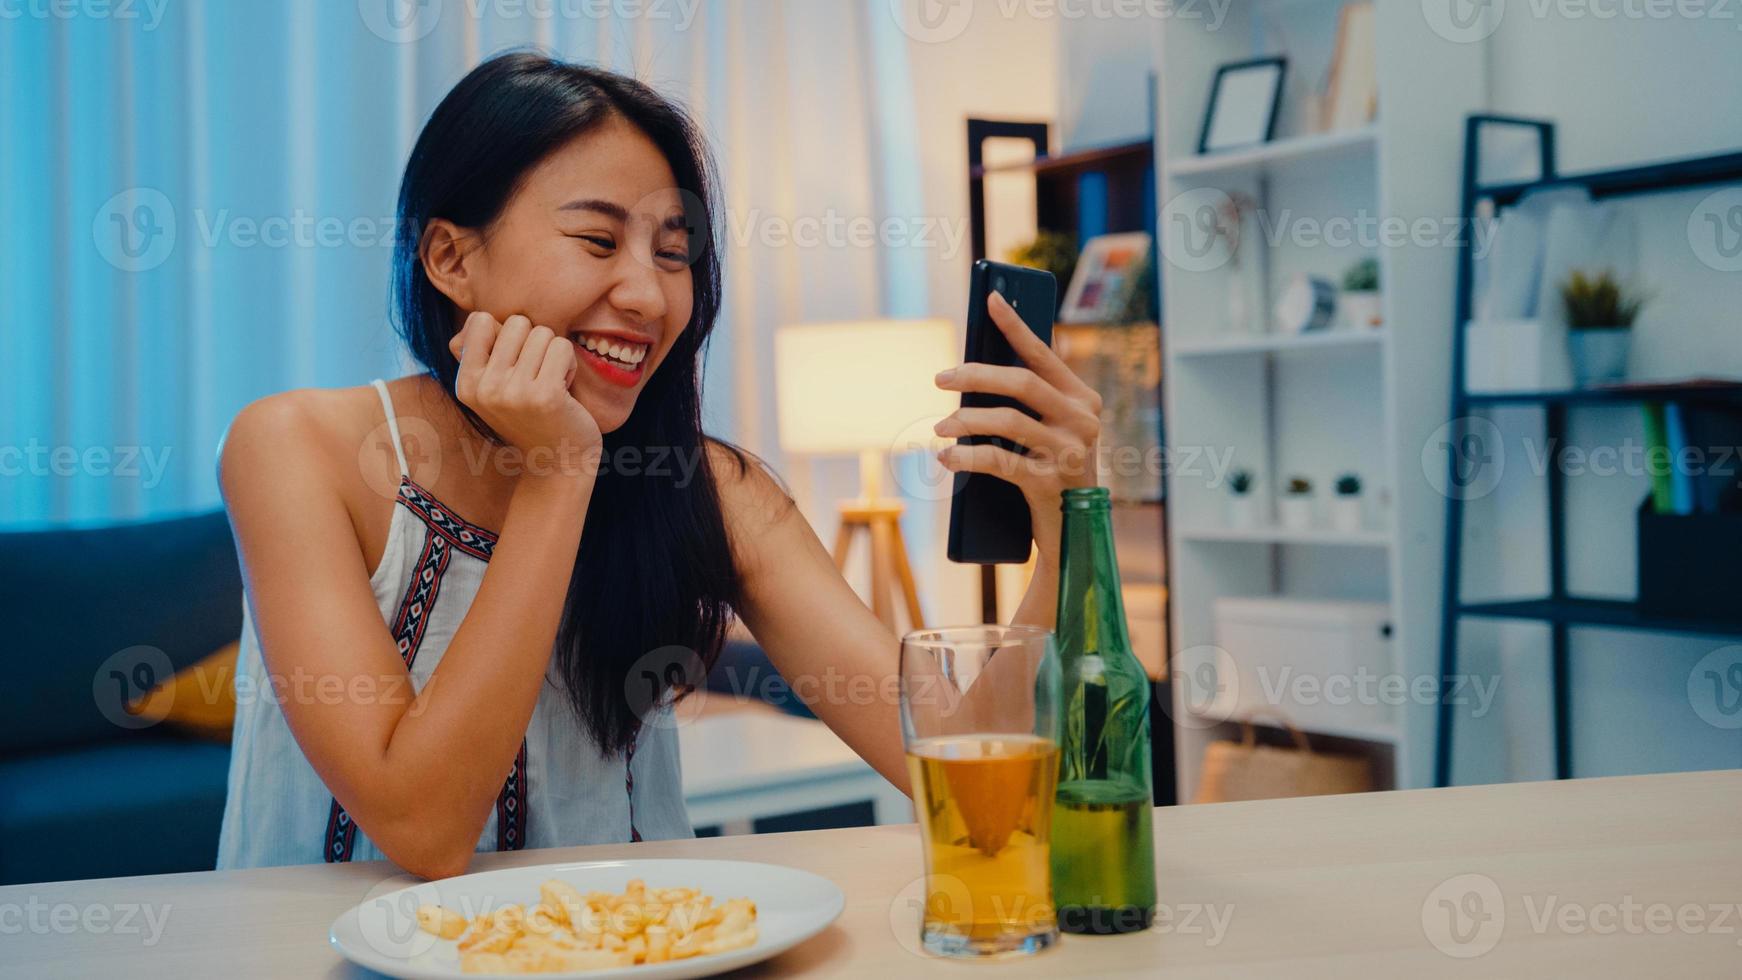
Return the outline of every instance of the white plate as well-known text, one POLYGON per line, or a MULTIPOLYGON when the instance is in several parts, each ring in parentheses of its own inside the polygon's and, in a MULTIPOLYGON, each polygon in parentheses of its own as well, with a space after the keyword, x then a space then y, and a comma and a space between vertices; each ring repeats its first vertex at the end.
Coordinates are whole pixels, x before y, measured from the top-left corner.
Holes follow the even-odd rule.
POLYGON ((648 888, 697 887, 718 902, 746 896, 756 903, 758 942, 744 949, 660 964, 536 976, 583 978, 634 978, 662 980, 708 976, 764 960, 799 944, 827 927, 844 909, 844 897, 837 885, 817 875, 787 867, 752 862, 652 859, 541 865, 470 874, 384 892, 343 913, 331 926, 330 942, 346 959, 371 970, 408 980, 485 976, 461 972, 456 942, 435 937, 418 929, 414 913, 421 904, 439 904, 469 918, 506 904, 528 904, 538 901, 540 883, 555 877, 583 891, 622 892, 630 879, 643 878, 648 888))

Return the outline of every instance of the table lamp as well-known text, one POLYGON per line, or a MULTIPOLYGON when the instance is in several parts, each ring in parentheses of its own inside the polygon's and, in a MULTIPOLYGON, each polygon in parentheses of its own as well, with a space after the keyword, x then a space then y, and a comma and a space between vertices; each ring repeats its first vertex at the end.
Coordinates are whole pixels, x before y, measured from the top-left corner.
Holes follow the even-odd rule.
POLYGON ((911 629, 923 628, 923 618, 899 523, 903 508, 900 498, 883 496, 882 477, 886 456, 898 440, 922 420, 926 439, 931 439, 930 424, 957 408, 957 394, 936 388, 935 374, 960 362, 956 332, 948 320, 884 320, 797 325, 779 328, 775 338, 775 372, 780 446, 788 453, 808 455, 858 454, 860 462, 860 497, 840 502, 841 521, 832 556, 843 572, 852 543, 862 530, 871 541, 871 607, 881 620, 895 628, 894 590, 898 585, 911 629))

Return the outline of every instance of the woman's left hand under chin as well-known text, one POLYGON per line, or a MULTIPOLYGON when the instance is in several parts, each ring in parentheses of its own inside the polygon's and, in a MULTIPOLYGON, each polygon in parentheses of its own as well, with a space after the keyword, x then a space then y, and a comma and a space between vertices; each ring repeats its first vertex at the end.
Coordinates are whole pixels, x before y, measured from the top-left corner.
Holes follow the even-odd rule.
POLYGON ((953 445, 939 452, 938 459, 950 471, 992 474, 1020 486, 1029 506, 1042 559, 1056 559, 1061 521, 1061 493, 1066 489, 1097 485, 1096 450, 1103 399, 1068 367, 1047 344, 1041 341, 1002 296, 994 293, 988 297, 988 313, 1026 366, 1012 367, 969 362, 939 374, 935 382, 945 390, 1003 395, 1017 400, 1040 414, 1038 420, 1016 409, 962 407, 936 424, 933 431, 944 437, 990 436, 1004 438, 1029 449, 1027 456, 992 445, 953 445))

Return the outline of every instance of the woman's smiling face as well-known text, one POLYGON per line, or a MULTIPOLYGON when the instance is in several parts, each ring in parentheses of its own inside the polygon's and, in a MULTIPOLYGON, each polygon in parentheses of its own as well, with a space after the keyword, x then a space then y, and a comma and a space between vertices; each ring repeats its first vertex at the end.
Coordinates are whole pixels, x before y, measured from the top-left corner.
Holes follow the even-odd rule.
POLYGON ((483 310, 500 321, 519 313, 574 343, 578 365, 570 390, 606 433, 625 423, 642 389, 689 323, 693 307, 691 239, 681 192, 669 164, 654 143, 635 126, 614 115, 551 154, 529 172, 466 260, 464 297, 449 295, 467 311, 483 310))

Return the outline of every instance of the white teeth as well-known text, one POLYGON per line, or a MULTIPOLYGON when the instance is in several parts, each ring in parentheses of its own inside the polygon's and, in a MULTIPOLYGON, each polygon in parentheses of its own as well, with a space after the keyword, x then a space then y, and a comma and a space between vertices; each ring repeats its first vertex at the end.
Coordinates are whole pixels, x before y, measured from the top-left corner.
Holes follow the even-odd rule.
POLYGON ((638 365, 644 360, 648 351, 648 345, 614 340, 590 334, 582 334, 577 339, 581 346, 600 355, 630 366, 638 365))

